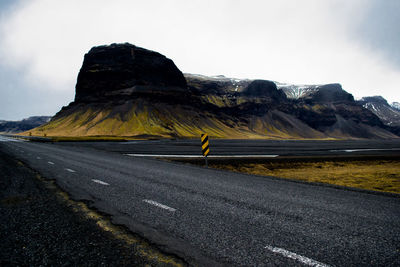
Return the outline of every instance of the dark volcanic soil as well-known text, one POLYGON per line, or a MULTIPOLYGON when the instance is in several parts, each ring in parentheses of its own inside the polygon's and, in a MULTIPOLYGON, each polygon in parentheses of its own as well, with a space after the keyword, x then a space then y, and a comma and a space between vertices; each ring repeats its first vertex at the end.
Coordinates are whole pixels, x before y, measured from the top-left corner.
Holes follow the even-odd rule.
POLYGON ((0 216, 1 220, 0 229, 0 266, 44 266, 48 265, 57 266, 71 265, 76 266, 146 266, 164 265, 154 260, 148 260, 140 256, 135 244, 129 245, 125 242, 114 237, 110 232, 106 232, 96 225, 96 221, 88 218, 80 211, 73 211, 72 205, 55 194, 55 190, 48 187, 45 182, 38 179, 35 173, 0 150, 0 216))

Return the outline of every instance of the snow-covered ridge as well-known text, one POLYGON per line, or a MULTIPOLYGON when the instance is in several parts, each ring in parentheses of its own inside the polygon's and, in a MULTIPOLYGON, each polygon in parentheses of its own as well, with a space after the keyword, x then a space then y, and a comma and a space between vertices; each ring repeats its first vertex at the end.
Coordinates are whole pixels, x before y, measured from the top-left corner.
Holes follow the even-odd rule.
POLYGON ((226 77, 223 75, 207 76, 199 74, 194 74, 184 73, 184 77, 191 78, 201 80, 206 80, 210 81, 221 82, 230 83, 232 88, 236 91, 237 91, 244 88, 243 87, 252 81, 253 80, 248 79, 230 78, 226 77))
MULTIPOLYGON (((289 99, 298 99, 306 97, 311 95, 318 91, 323 84, 316 84, 312 85, 308 84, 296 84, 282 83, 273 81, 276 85, 278 89, 283 91, 289 99)), ((205 76, 207 75, 184 73, 184 74, 185 77, 194 79, 230 83, 230 90, 239 91, 243 90, 246 86, 255 79, 248 79, 230 78, 223 75, 205 76)), ((393 102, 390 106, 394 109, 400 111, 400 102, 393 102)), ((362 98, 356 98, 356 101, 364 101, 367 99, 362 98)), ((372 110, 378 109, 375 107, 369 106, 368 108, 372 110)))
POLYGON ((398 109, 392 105, 389 105, 385 99, 383 97, 379 96, 375 96, 373 97, 366 97, 362 98, 359 102, 362 103, 363 107, 369 110, 379 117, 382 121, 385 124, 389 126, 400 126, 400 109, 398 109))
POLYGON ((237 82, 246 81, 251 81, 248 79, 230 78, 226 77, 223 75, 208 76, 199 74, 196 74, 184 73, 184 76, 194 78, 206 80, 223 81, 229 81, 239 83, 237 82))
POLYGON ((305 97, 312 94, 316 92, 321 85, 297 85, 284 83, 274 82, 277 86, 277 88, 284 91, 288 98, 293 99, 297 99, 305 97))
POLYGON ((381 112, 380 111, 380 107, 373 103, 367 103, 363 105, 363 107, 370 110, 375 113, 381 112))
POLYGON ((398 102, 393 102, 391 105, 391 107, 400 111, 400 103, 398 102))
MULTIPOLYGON (((316 92, 321 85, 298 85, 278 82, 274 81, 278 89, 283 90, 287 97, 291 99, 298 99, 307 96, 316 92)), ((214 81, 219 82, 230 82, 235 91, 240 91, 245 86, 254 80, 250 79, 229 78, 222 75, 209 76, 198 74, 183 73, 185 77, 197 79, 202 80, 214 81)))

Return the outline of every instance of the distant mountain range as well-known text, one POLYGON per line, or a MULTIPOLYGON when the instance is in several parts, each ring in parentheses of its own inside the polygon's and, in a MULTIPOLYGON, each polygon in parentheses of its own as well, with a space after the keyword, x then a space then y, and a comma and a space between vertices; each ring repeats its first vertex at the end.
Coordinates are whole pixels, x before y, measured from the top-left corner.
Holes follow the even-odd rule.
POLYGON ((371 97, 364 97, 357 102, 361 105, 372 112, 381 119, 385 126, 388 126, 390 130, 400 136, 400 107, 399 103, 393 103, 390 105, 383 97, 379 96, 373 96, 371 97))
POLYGON ((0 133, 17 133, 24 132, 44 124, 50 121, 51 117, 49 116, 33 116, 26 119, 24 119, 20 121, 10 121, 0 120, 0 133))
POLYGON ((158 53, 125 43, 94 47, 85 55, 83 64, 77 79, 75 100, 55 115, 51 121, 33 130, 33 135, 64 136, 90 136, 103 135, 176 138, 198 138, 202 132, 207 132, 211 137, 224 138, 316 139, 343 138, 399 138, 398 109, 374 97, 355 101, 352 95, 343 90, 340 84, 308 85, 290 85, 267 80, 236 79, 219 76, 210 77, 193 74, 183 74, 175 65, 173 61, 158 53))

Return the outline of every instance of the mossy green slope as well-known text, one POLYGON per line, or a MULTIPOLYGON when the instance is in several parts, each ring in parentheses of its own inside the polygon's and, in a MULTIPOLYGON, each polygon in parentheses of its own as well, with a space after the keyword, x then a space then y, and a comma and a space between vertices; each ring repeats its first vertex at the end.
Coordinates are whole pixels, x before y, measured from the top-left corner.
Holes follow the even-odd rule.
POLYGON ((42 136, 115 136, 140 137, 147 136, 165 138, 197 138, 201 133, 206 132, 213 138, 228 138, 237 139, 241 138, 266 139, 282 139, 325 138, 325 135, 309 127, 295 118, 281 112, 272 110, 262 117, 252 116, 246 120, 242 120, 200 109, 187 105, 183 106, 164 103, 154 103, 145 99, 137 99, 118 104, 75 104, 66 111, 61 112, 53 118, 50 122, 30 131, 31 135, 42 136))

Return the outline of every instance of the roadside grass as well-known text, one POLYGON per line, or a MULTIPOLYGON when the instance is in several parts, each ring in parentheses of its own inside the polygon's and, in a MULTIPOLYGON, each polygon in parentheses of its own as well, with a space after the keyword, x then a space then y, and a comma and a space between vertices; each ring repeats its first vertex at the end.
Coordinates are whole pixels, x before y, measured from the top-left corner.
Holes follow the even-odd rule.
MULTIPOLYGON (((309 182, 325 183, 342 186, 378 191, 400 194, 400 159, 396 158, 394 159, 345 159, 323 160, 319 159, 313 160, 263 160, 245 161, 241 162, 237 161, 209 161, 209 167, 214 168, 244 173, 265 176, 272 176, 309 182)), ((203 164, 199 161, 198 164, 203 164)))

